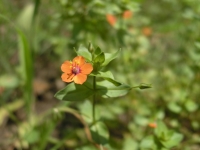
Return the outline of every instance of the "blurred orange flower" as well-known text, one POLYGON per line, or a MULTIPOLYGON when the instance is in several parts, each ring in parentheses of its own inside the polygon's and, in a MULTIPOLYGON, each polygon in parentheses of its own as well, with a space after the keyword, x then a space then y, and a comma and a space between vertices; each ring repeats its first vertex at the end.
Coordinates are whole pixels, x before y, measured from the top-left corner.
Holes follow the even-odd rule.
POLYGON ((152 33, 152 29, 149 27, 145 27, 142 29, 142 33, 147 36, 150 36, 152 33))
POLYGON ((152 128, 156 128, 157 126, 158 125, 154 122, 150 123, 147 125, 152 128))
POLYGON ((107 20, 110 25, 114 26, 117 20, 115 16, 111 14, 107 14, 106 17, 107 20))
POLYGON ((132 13, 130 10, 127 10, 123 12, 123 17, 124 19, 128 19, 132 17, 133 14, 132 13))
POLYGON ((77 84, 83 84, 87 79, 87 75, 91 73, 93 69, 93 67, 90 63, 86 63, 84 57, 80 56, 78 56, 74 58, 72 62, 70 61, 65 61, 61 66, 61 70, 64 72, 61 77, 64 82, 70 82, 74 81, 77 84))
POLYGON ((0 87, 0 95, 4 92, 4 88, 2 87, 0 87))

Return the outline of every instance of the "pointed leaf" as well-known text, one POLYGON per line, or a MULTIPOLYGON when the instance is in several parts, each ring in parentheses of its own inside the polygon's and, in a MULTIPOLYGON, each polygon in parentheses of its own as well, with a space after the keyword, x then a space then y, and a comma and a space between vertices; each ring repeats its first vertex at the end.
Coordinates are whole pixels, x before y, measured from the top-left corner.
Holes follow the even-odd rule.
POLYGON ((97 71, 101 69, 102 65, 105 60, 105 56, 103 52, 101 53, 97 56, 94 58, 94 65, 95 71, 97 71))
POLYGON ((94 63, 98 63, 102 64, 105 60, 105 56, 103 52, 101 53, 94 59, 94 63))
POLYGON ((121 84, 118 86, 117 86, 114 84, 110 82, 105 80, 106 81, 103 81, 97 82, 97 90, 96 90, 98 94, 105 98, 117 97, 122 96, 127 94, 130 89, 131 91, 131 87, 127 85, 123 84, 121 84))
POLYGON ((89 53, 88 49, 81 45, 80 46, 78 49, 78 51, 76 51, 77 54, 81 56, 82 56, 89 61, 92 61, 92 56, 90 52, 89 53))
POLYGON ((86 84, 81 85, 73 83, 72 83, 68 85, 63 89, 59 91, 55 94, 55 97, 60 100, 74 101, 75 100, 83 100, 87 98, 92 95, 93 95, 94 91, 93 93, 93 90, 87 87, 86 84))
POLYGON ((115 80, 113 75, 110 71, 104 72, 99 71, 99 72, 91 74, 89 75, 93 76, 100 77, 105 79, 117 86, 121 85, 123 84, 115 80))
POLYGON ((139 86, 140 89, 144 89, 151 88, 151 84, 149 84, 141 83, 139 86))
POLYGON ((32 22, 32 18, 34 13, 34 6, 33 4, 29 4, 25 6, 24 9, 23 8, 18 18, 17 19, 17 24, 22 28, 28 31, 31 29, 32 22))
POLYGON ((21 30, 17 30, 18 35, 19 53, 21 74, 22 80, 24 83, 23 82, 24 94, 24 98, 27 102, 27 109, 30 110, 31 104, 33 99, 32 98, 32 92, 33 92, 32 88, 33 70, 33 64, 32 55, 29 42, 27 36, 21 30))
POLYGON ((102 52, 100 48, 98 46, 95 50, 94 54, 97 55, 101 54, 102 52))
POLYGON ((103 64, 101 65, 104 66, 105 66, 114 59, 115 59, 120 51, 119 49, 117 52, 111 54, 109 53, 105 53, 105 60, 103 64))

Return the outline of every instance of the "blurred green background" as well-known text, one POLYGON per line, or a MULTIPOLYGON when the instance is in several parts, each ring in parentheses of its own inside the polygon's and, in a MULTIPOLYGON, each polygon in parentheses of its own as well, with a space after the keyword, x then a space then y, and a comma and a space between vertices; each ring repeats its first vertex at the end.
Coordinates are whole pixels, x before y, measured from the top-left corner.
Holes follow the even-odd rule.
POLYGON ((60 78, 61 73, 60 67, 64 60, 72 60, 75 55, 74 49, 82 45, 87 47, 90 41, 94 47, 98 46, 105 52, 114 52, 121 48, 121 52, 117 59, 110 63, 106 70, 111 70, 117 80, 134 86, 143 83, 151 83, 153 88, 145 90, 133 90, 126 96, 115 99, 104 99, 98 100, 97 106, 110 134, 110 139, 107 149, 124 150, 150 149, 144 141, 145 137, 153 134, 153 129, 148 124, 162 120, 168 128, 182 134, 184 138, 173 150, 200 150, 200 113, 199 109, 200 87, 200 0, 121 0, 117 1, 107 0, 28 0, 0 0, 0 6, 0 130, 0 149, 4 150, 13 149, 46 149, 50 150, 63 149, 88 150, 96 149, 88 142, 84 132, 84 127, 78 117, 79 113, 72 111, 70 108, 87 113, 88 102, 63 102, 54 98, 54 94, 66 85, 60 78), (65 110, 60 110, 64 106, 65 110))

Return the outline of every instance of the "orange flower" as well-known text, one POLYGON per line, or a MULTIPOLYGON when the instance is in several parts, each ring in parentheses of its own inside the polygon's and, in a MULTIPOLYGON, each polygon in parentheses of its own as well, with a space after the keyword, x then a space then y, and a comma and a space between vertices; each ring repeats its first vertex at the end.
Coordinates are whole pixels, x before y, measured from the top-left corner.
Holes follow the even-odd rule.
POLYGON ((148 126, 152 128, 156 128, 157 126, 157 125, 154 121, 153 123, 149 123, 148 126))
POLYGON ((86 63, 84 57, 80 56, 78 56, 74 58, 72 62, 70 61, 65 61, 61 66, 61 70, 64 72, 61 77, 64 82, 70 82, 74 81, 77 84, 83 84, 87 79, 87 75, 91 73, 93 69, 93 67, 90 63, 86 63))
POLYGON ((123 12, 123 17, 124 19, 128 19, 132 17, 132 12, 129 10, 127 10, 123 12))
POLYGON ((142 29, 142 33, 147 36, 150 36, 152 33, 152 29, 149 27, 145 27, 142 29))
POLYGON ((107 20, 110 25, 114 26, 117 20, 115 16, 110 14, 107 14, 106 17, 107 20))
POLYGON ((0 87, 0 95, 4 92, 4 88, 2 87, 0 87))

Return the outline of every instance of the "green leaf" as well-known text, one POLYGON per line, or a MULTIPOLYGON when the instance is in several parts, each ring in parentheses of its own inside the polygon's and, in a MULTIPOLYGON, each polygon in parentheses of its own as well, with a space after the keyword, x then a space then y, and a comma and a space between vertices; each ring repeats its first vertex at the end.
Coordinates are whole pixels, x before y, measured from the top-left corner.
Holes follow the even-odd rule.
POLYGON ((20 63, 22 71, 21 74, 22 74, 24 79, 22 80, 25 80, 26 84, 30 84, 27 86, 32 86, 31 83, 33 74, 32 65, 32 59, 31 54, 32 56, 31 52, 27 38, 23 32, 19 30, 16 31, 18 31, 19 47, 20 53, 19 53, 21 63, 20 61, 20 63))
POLYGON ((194 102, 191 100, 187 100, 185 103, 185 107, 188 112, 193 112, 197 110, 198 109, 198 105, 194 102))
POLYGON ((32 93, 33 92, 32 88, 33 70, 33 63, 31 49, 30 49, 28 40, 24 33, 20 30, 17 30, 18 35, 19 53, 20 62, 21 72, 22 81, 24 81, 24 87, 23 85, 24 90, 23 94, 24 98, 26 101, 26 107, 28 112, 30 112, 32 103, 33 102, 32 93))
MULTIPOLYGON (((97 150, 97 148, 92 145, 87 146, 89 145, 83 146, 85 145, 82 146, 75 149, 76 150, 97 150)), ((57 149, 50 149, 53 150, 59 150, 57 149)), ((63 143, 64 145, 64 142, 63 143)))
POLYGON ((153 136, 148 136, 144 138, 143 139, 140 144, 140 148, 152 148, 154 144, 154 140, 153 136))
POLYGON ((144 89, 151 88, 151 84, 149 84, 141 83, 139 86, 140 89, 144 89))
POLYGON ((105 56, 103 52, 101 53, 94 59, 94 63, 98 63, 102 64, 105 60, 105 56))
POLYGON ((99 54, 99 55, 94 58, 94 65, 95 71, 101 70, 99 69, 101 68, 103 63, 105 60, 105 56, 103 52, 99 54))
POLYGON ((178 145, 182 140, 183 139, 183 135, 182 134, 171 131, 170 130, 171 134, 170 138, 166 141, 160 141, 163 145, 163 146, 167 148, 171 148, 178 145))
POLYGON ((86 59, 91 62, 92 60, 92 56, 90 52, 89 52, 87 48, 86 48, 81 45, 80 46, 78 49, 78 51, 76 51, 77 54, 84 57, 86 59))
POLYGON ((144 125, 148 124, 149 120, 147 117, 140 115, 135 115, 134 120, 134 122, 140 126, 146 126, 144 125))
POLYGON ((171 130, 168 130, 166 126, 163 122, 159 121, 157 123, 157 128, 153 131, 155 131, 155 134, 161 144, 166 148, 170 148, 174 146, 178 145, 179 142, 183 139, 183 135, 175 132, 171 130))
POLYGON ((166 126, 163 122, 159 120, 158 122, 157 120, 157 126, 154 131, 155 131, 155 135, 160 139, 165 139, 165 136, 168 131, 168 130, 166 126))
POLYGON ((101 54, 102 52, 100 48, 98 46, 95 50, 94 54, 97 55, 101 54))
POLYGON ((134 150, 138 149, 138 143, 135 141, 134 140, 132 137, 126 137, 123 143, 123 150, 132 150, 130 149, 134 150))
POLYGON ((37 142, 40 137, 40 136, 38 131, 33 129, 33 130, 30 131, 26 133, 25 134, 23 138, 29 143, 31 144, 37 142))
POLYGON ((31 30, 32 20, 34 13, 34 6, 33 4, 29 4, 27 5, 26 5, 22 11, 17 19, 17 24, 22 28, 28 31, 29 31, 31 30))
POLYGON ((89 96, 93 95, 94 91, 90 88, 88 86, 87 87, 85 82, 83 85, 81 85, 73 83, 71 83, 68 85, 63 89, 59 91, 55 94, 55 97, 60 100, 74 101, 75 100, 83 100, 89 97, 89 96))
POLYGON ((117 52, 111 54, 109 53, 104 53, 105 55, 105 60, 103 64, 101 65, 104 66, 105 66, 118 56, 118 55, 120 51, 119 49, 117 52))
POLYGON ((98 71, 100 72, 89 74, 92 76, 100 77, 105 79, 117 86, 122 85, 121 83, 115 80, 113 75, 110 71, 104 72, 102 72, 98 71))
POLYGON ((200 49, 200 42, 195 42, 195 46, 199 49, 200 49))
POLYGON ((1 75, 0 78, 0 87, 9 88, 14 88, 18 86, 19 84, 19 80, 16 76, 8 74, 3 74, 5 75, 1 75))
POLYGON ((168 105, 168 107, 172 112, 177 113, 181 112, 182 109, 181 106, 180 106, 175 102, 170 102, 168 105))
POLYGON ((33 15, 33 19, 32 20, 34 21, 39 12, 39 8, 41 3, 41 0, 35 0, 34 11, 33 15))
POLYGON ((90 131, 91 129, 92 138, 95 142, 99 144, 104 145, 108 143, 109 135, 108 129, 107 129, 106 125, 102 122, 97 122, 91 126, 90 131))
POLYGON ((117 86, 114 84, 106 80, 98 82, 97 83, 97 88, 96 90, 98 94, 105 98, 119 97, 120 96, 126 95, 131 88, 130 86, 123 84, 119 84, 121 85, 117 86))

